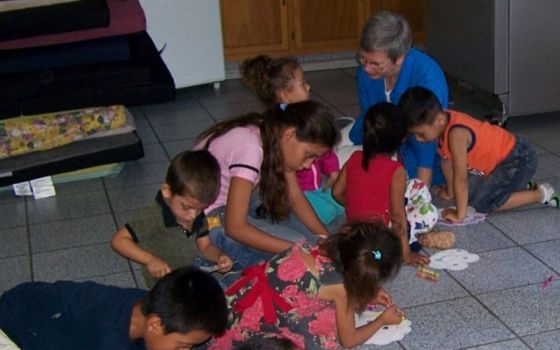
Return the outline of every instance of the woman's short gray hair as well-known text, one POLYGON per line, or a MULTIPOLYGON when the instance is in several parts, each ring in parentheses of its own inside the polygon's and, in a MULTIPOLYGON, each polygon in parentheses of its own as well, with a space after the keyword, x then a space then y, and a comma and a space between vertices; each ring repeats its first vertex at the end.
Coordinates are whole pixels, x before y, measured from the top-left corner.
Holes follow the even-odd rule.
POLYGON ((372 52, 377 51, 386 52, 391 60, 395 62, 399 57, 407 54, 412 44, 412 35, 410 26, 404 17, 397 13, 390 11, 380 11, 370 17, 362 30, 360 41, 360 48, 366 52, 372 52))

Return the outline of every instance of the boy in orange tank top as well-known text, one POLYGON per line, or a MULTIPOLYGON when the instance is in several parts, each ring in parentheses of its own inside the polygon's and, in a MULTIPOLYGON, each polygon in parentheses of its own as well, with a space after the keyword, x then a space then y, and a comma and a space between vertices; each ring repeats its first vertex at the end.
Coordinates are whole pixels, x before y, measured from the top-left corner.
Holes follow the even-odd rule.
POLYGON ((468 204, 472 206, 478 211, 485 213, 511 209, 535 203, 542 203, 556 208, 560 208, 560 197, 547 182, 527 188, 536 170, 537 164, 537 155, 533 147, 525 140, 514 135, 498 126, 483 122, 463 113, 450 110, 443 110, 437 98, 430 90, 420 87, 415 87, 407 90, 400 99, 399 105, 407 115, 410 123, 410 130, 419 142, 438 141, 438 151, 442 157, 441 165, 447 186, 436 189, 436 195, 447 200, 455 200, 455 208, 445 208, 442 214, 443 218, 453 222, 460 222, 465 218, 468 204))

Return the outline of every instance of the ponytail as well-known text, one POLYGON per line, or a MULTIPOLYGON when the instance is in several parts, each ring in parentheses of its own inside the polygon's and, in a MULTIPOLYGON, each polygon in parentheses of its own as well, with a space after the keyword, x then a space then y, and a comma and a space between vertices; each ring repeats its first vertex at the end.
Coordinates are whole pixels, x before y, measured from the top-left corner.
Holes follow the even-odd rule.
POLYGON ((378 154, 393 154, 398 151, 404 140, 408 132, 408 123, 405 113, 398 107, 390 103, 382 102, 370 107, 366 113, 363 125, 363 154, 362 167, 367 172, 370 160, 378 154))
POLYGON ((284 171, 284 157, 290 155, 283 155, 279 142, 283 131, 289 127, 295 127, 297 141, 318 144, 332 148, 338 140, 339 134, 331 112, 323 105, 314 101, 304 101, 284 106, 275 106, 266 113, 261 126, 261 135, 264 157, 261 169, 261 180, 259 186, 260 193, 263 204, 259 211, 260 216, 270 215, 273 221, 286 218, 289 214, 289 202, 287 192, 287 186, 284 171))

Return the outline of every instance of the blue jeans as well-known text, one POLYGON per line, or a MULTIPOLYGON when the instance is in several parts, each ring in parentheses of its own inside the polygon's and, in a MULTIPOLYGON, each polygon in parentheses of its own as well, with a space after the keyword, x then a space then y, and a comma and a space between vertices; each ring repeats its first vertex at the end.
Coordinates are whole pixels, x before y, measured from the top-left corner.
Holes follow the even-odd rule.
MULTIPOLYGON (((214 227, 210 229, 209 237, 213 244, 217 247, 234 261, 234 266, 232 270, 242 270, 247 267, 258 263, 263 260, 268 260, 274 256, 274 254, 256 249, 239 242, 226 235, 224 223, 226 219, 224 213, 226 207, 221 207, 213 210, 208 216, 219 216, 221 225, 214 227)), ((258 219, 250 215, 246 218, 249 224, 273 236, 286 240, 294 242, 302 241, 306 240, 314 244, 318 237, 309 231, 299 220, 295 221, 290 218, 277 223, 273 223, 268 219, 258 219)))
POLYGON ((509 198, 513 192, 525 190, 528 182, 534 176, 537 165, 537 156, 536 152, 530 143, 521 138, 517 137, 515 146, 506 159, 499 163, 492 173, 485 176, 481 176, 469 175, 469 205, 475 208, 478 212, 487 213, 494 211, 502 206, 509 198))

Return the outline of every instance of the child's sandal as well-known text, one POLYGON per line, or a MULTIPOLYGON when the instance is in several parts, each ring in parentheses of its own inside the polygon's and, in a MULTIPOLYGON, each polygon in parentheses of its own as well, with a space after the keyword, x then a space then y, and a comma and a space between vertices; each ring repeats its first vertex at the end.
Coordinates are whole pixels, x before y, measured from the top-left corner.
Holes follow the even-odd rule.
POLYGON ((416 237, 421 245, 426 248, 444 249, 448 249, 454 246, 455 242, 455 234, 450 231, 432 231, 432 232, 420 234, 416 237))

